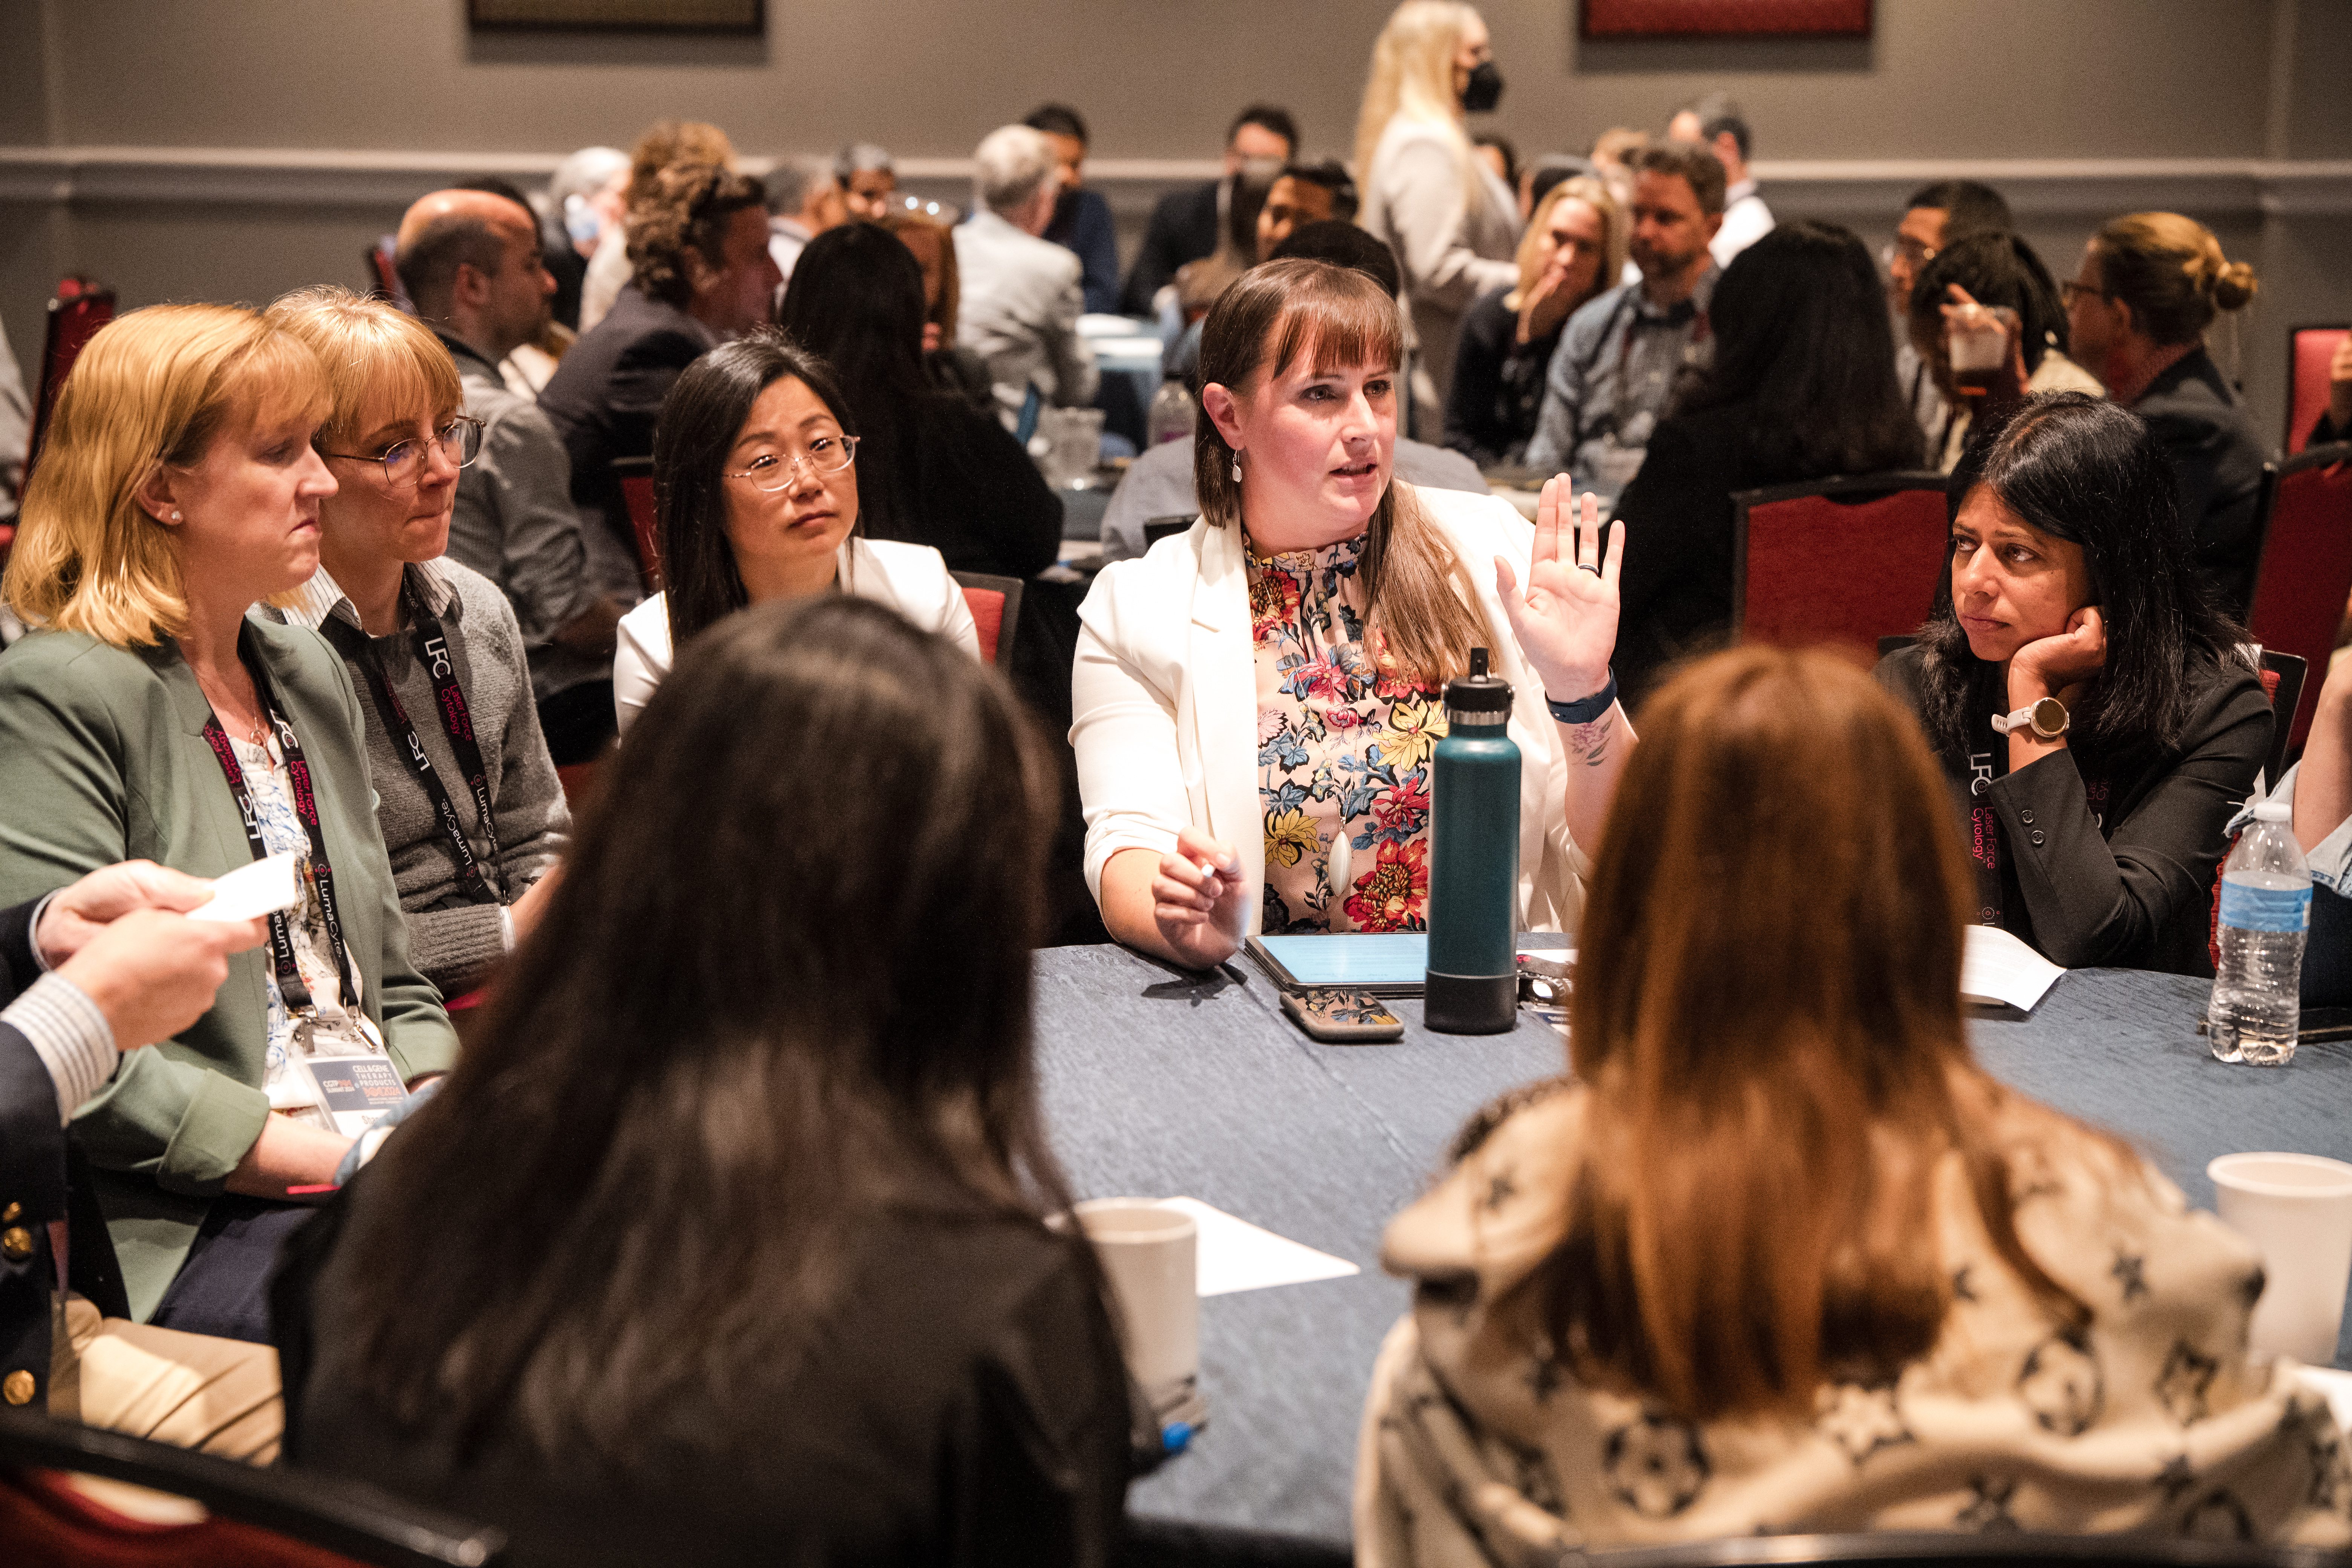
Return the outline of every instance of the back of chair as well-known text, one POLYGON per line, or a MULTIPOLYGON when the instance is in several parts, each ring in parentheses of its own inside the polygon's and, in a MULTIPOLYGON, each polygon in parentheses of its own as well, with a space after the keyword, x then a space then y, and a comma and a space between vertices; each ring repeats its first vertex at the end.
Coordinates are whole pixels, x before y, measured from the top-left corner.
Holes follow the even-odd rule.
POLYGON ((77 275, 62 279, 48 306, 44 349, 38 370, 25 476, 27 481, 37 460, 54 405, 67 375, 89 339, 116 316, 115 292, 93 279, 77 275))
POLYGON ((1948 528, 1943 476, 1922 470, 1840 479, 1735 494, 1735 555, 1732 591, 1734 633, 1742 640, 1791 647, 1832 643, 1874 651, 1881 637, 1916 630, 1928 614, 1948 554, 1948 528))
POLYGON ((2273 738, 2265 763, 2263 778, 2265 788, 2274 788, 2284 772, 2292 738, 2293 722, 2307 677, 2307 661, 2293 654, 2265 647, 2261 654, 2260 679, 2273 707, 2274 722, 2273 738))
POLYGON ((2352 333, 2352 329, 2338 325, 2294 328, 2290 334, 2290 383, 2284 448, 2289 457, 2302 452, 2308 444, 2315 426, 2329 401, 2329 363, 2337 345, 2352 333))
POLYGON ((983 660, 1001 668, 1008 666, 1016 633, 1024 584, 1020 578, 963 572, 950 574, 961 586, 975 624, 983 660))
POLYGON ((648 595, 661 591, 656 502, 652 474, 653 459, 649 457, 613 458, 611 467, 619 482, 628 510, 644 585, 648 595))
MULTIPOLYGON (((2336 645, 2352 593, 2352 442, 2314 447, 2265 468, 2259 514, 2261 554, 2249 622, 2254 639, 2266 648, 2294 655, 2323 670, 2336 645)), ((2287 742, 2300 747, 2309 728, 2310 713, 2300 703, 2287 717, 2287 742)))
POLYGON ((407 295, 395 268, 396 240, 394 236, 383 235, 368 250, 366 257, 373 287, 373 291, 405 312, 414 314, 414 306, 407 295))
POLYGON ((504 1557, 504 1534, 397 1500, 364 1484, 281 1468, 264 1469, 24 1411, 0 1409, 0 1555, 11 1564, 115 1568, 331 1568, 359 1563, 387 1568, 487 1568, 504 1557), (199 1503, 212 1517, 194 1523, 163 1524, 130 1519, 59 1481, 57 1472, 95 1475, 199 1503))

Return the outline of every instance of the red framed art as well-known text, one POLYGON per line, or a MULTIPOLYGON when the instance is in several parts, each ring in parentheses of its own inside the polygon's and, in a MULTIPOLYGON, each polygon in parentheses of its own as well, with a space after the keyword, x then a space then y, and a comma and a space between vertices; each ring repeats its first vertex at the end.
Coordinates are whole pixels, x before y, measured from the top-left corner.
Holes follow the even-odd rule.
POLYGON ((1580 0, 1580 33, 1586 39, 1771 37, 1867 37, 1872 34, 1874 0, 1580 0))

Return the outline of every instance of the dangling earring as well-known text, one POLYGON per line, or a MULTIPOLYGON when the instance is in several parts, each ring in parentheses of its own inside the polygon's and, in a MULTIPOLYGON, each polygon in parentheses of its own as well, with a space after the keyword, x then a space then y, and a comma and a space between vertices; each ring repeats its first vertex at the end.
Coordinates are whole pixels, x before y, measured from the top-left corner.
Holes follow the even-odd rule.
POLYGON ((1243 477, 1239 451, 1234 453, 1231 468, 1231 477, 1234 482, 1237 484, 1242 481, 1243 477))

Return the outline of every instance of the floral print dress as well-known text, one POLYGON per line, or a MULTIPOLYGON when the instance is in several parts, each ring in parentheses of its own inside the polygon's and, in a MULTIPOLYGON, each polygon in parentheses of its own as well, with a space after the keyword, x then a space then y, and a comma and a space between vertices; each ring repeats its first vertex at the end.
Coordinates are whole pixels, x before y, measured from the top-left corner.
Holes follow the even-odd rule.
POLYGON ((1258 705, 1257 753, 1265 836, 1264 931, 1269 933, 1416 931, 1426 929, 1432 767, 1435 742, 1445 733, 1442 692, 1433 685, 1395 677, 1365 634, 1367 596, 1358 573, 1366 538, 1360 536, 1316 550, 1247 557, 1258 705))

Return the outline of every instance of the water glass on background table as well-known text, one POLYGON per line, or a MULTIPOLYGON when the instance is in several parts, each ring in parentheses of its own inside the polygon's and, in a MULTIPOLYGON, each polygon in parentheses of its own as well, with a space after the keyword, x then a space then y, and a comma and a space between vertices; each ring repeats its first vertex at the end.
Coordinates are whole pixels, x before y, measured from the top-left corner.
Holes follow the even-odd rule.
POLYGON ((2219 1156, 2208 1165, 2221 1219, 2256 1244, 2263 1256, 2265 1284, 2248 1329, 2251 1348, 2323 1367, 2333 1363, 2348 1287, 2352 1285, 2352 1164, 2326 1157, 2283 1152, 2249 1152, 2219 1156))
POLYGON ((2291 806, 2284 801, 2265 801, 2254 807, 2253 820, 2241 836, 2223 868, 2217 921, 2218 966, 2207 1013, 2212 1054, 2221 1061, 2282 1067, 2294 1059, 2300 1021, 2300 968, 2309 924, 2312 879, 2290 825, 2291 806))

